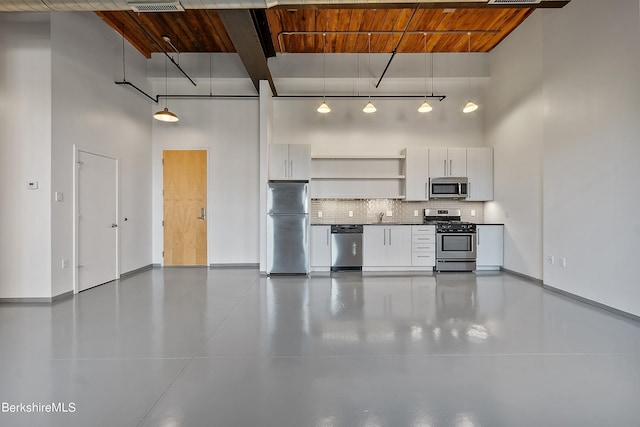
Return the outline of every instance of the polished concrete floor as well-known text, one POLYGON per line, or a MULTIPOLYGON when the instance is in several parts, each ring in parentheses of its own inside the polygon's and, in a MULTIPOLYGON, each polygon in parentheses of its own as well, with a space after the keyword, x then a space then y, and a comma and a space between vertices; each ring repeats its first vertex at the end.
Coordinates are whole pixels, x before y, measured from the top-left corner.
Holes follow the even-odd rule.
POLYGON ((0 426, 325 427, 415 427, 640 426, 640 324, 553 293, 508 274, 449 273, 430 276, 364 276, 349 274, 308 278, 266 278, 249 269, 155 269, 78 294, 73 298, 50 305, 0 304, 0 426), (62 403, 74 412, 7 412, 8 405, 62 403))

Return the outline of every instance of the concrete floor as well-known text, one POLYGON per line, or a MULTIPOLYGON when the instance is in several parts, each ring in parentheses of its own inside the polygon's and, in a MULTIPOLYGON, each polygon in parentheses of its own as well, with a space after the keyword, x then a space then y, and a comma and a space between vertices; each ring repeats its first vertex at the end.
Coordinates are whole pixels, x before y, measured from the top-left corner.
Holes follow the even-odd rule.
POLYGON ((345 274, 329 277, 265 279, 252 269, 156 269, 87 291, 53 305, 0 304, 0 404, 75 403, 75 413, 0 413, 0 426, 98 426, 343 427, 616 426, 640 426, 640 323, 570 300, 508 274, 449 273, 431 276, 364 276, 345 274))

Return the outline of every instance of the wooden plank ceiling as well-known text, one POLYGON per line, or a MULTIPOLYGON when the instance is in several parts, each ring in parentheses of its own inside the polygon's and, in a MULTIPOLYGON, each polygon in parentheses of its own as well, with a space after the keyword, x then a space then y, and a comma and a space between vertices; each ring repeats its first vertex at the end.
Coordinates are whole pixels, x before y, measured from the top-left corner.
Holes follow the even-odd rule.
MULTIPOLYGON (((532 13, 533 8, 462 8, 456 9, 426 8, 407 5, 406 7, 380 8, 346 8, 269 9, 266 13, 271 38, 277 53, 321 53, 323 49, 322 32, 326 32, 326 49, 328 53, 362 53, 368 51, 368 31, 374 32, 371 37, 371 51, 375 53, 389 53, 394 49, 413 14, 407 33, 398 47, 398 53, 424 52, 424 31, 440 31, 445 33, 427 34, 427 50, 435 52, 467 52, 467 32, 471 31, 471 52, 487 52, 492 49, 532 13), (316 31, 321 33, 313 35, 293 34, 302 31, 316 31), (335 34, 336 31, 356 31, 360 34, 335 34), (393 34, 375 34, 381 31, 394 32, 393 34)), ((154 52, 171 51, 170 47, 163 41, 162 36, 168 36, 180 52, 236 52, 218 13, 214 10, 197 10, 189 9, 184 12, 164 13, 137 13, 130 11, 96 12, 102 19, 121 34, 147 58, 154 52)))
POLYGON ((487 52, 492 49, 531 14, 533 10, 529 8, 485 9, 470 9, 379 9, 327 9, 271 10, 267 11, 273 42, 278 52, 299 53, 323 53, 323 37, 322 32, 326 32, 326 53, 368 53, 369 32, 371 31, 371 53, 390 53, 397 45, 406 27, 407 31, 397 49, 397 53, 413 53, 425 51, 425 31, 437 31, 441 33, 427 35, 427 52, 468 52, 468 32, 471 32, 471 52, 487 52), (336 34, 336 32, 358 32, 358 34, 336 34), (319 32, 312 35, 299 34, 301 32, 319 32), (394 34, 375 34, 380 31, 394 34))

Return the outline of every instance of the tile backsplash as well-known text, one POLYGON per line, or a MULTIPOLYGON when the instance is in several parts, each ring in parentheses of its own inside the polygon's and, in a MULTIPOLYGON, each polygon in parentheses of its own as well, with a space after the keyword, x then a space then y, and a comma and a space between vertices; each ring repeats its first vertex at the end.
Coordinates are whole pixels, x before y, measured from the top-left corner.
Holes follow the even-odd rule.
POLYGON ((478 223, 484 222, 484 202, 475 202, 438 200, 422 202, 411 202, 393 199, 311 199, 311 224, 358 224, 379 222, 379 212, 385 212, 383 222, 396 223, 414 223, 419 224, 423 222, 424 208, 442 208, 461 209, 462 221, 478 223), (413 215, 417 209, 418 217, 413 215), (471 216, 473 210, 475 210, 475 216, 471 216), (392 216, 387 216, 388 212, 392 212, 392 216), (351 211, 352 216, 348 216, 351 211))

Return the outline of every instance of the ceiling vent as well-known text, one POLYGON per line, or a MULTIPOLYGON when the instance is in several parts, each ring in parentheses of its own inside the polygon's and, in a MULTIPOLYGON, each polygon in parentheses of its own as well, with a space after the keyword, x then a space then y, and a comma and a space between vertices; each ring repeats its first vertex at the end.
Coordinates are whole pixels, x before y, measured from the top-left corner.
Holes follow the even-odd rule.
POLYGON ((537 4, 541 3, 541 0, 488 0, 488 4, 512 5, 523 4, 537 4))
POLYGON ((128 2, 128 5, 136 12, 144 13, 145 12, 180 12, 184 11, 184 9, 180 2, 175 0, 167 1, 159 1, 156 0, 152 1, 142 1, 128 2))

